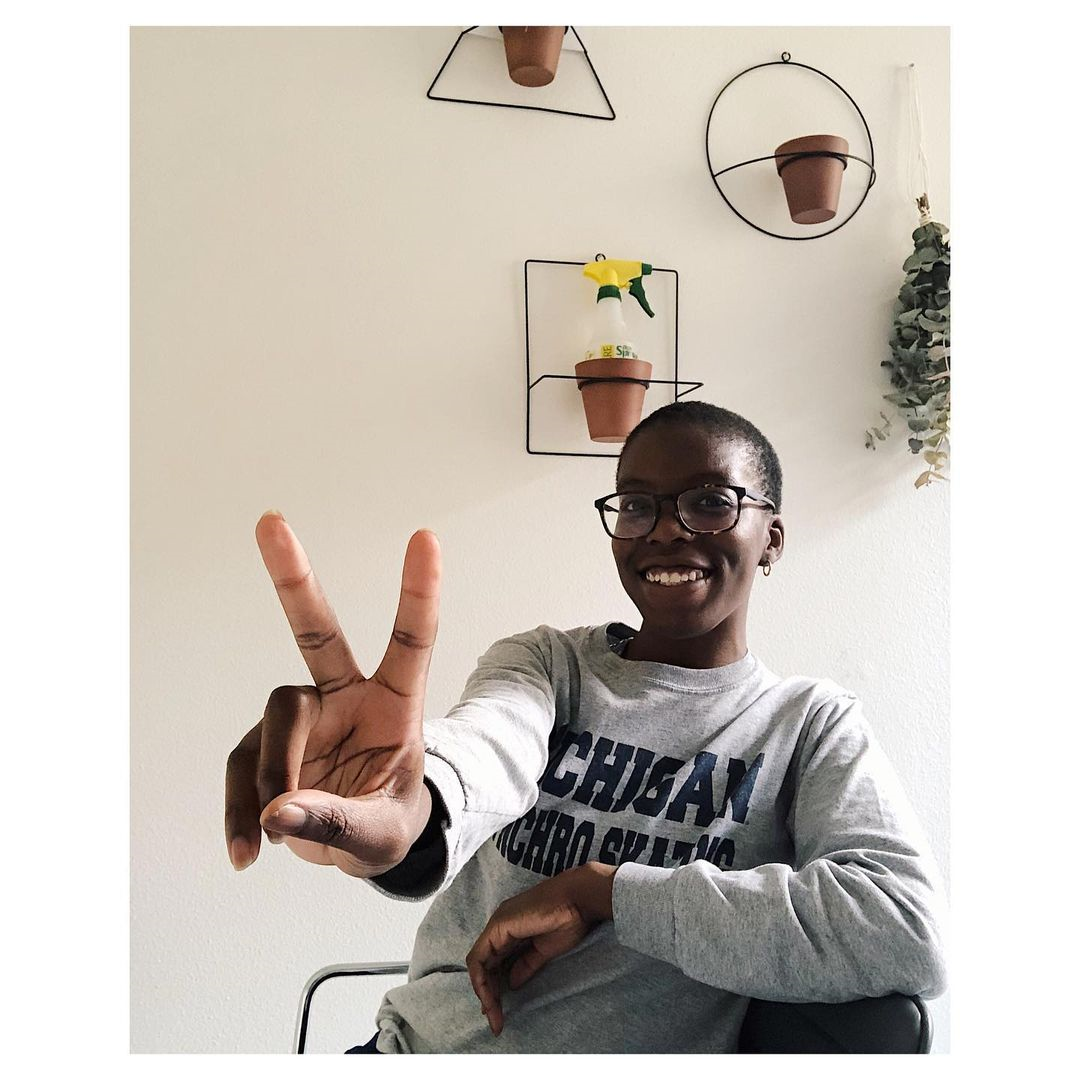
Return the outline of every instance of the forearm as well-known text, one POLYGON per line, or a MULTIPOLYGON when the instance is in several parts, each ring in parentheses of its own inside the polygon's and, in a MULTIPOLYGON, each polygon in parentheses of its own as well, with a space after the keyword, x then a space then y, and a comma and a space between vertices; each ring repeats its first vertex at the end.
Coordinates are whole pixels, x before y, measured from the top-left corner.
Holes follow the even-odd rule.
POLYGON ((936 996, 944 989, 944 961, 931 884, 916 867, 898 877, 869 855, 853 861, 815 860, 798 871, 777 862, 742 871, 722 871, 700 860, 674 871, 626 863, 615 877, 613 896, 615 930, 619 942, 680 967, 689 977, 746 996, 789 1001, 842 1001, 897 992, 936 996))
POLYGON ((425 788, 430 788, 434 802, 425 833, 417 839, 405 860, 390 873, 370 881, 380 892, 407 899, 426 899, 448 884, 481 845, 506 824, 519 818, 536 802, 538 781, 547 760, 547 745, 555 713, 551 685, 544 663, 524 636, 495 643, 481 659, 479 667, 468 679, 461 701, 445 716, 425 722, 425 788))

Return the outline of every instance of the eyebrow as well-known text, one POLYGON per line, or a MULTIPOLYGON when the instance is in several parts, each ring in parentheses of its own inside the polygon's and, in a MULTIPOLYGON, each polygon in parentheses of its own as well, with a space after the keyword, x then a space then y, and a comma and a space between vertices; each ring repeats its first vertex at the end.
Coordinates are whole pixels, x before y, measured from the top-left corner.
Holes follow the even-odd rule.
MULTIPOLYGON (((690 487, 702 484, 713 484, 727 486, 739 486, 727 476, 717 473, 701 473, 691 478, 689 482, 690 487)), ((622 478, 617 482, 617 487, 628 488, 635 486, 640 490, 649 487, 643 480, 635 478, 622 478)))

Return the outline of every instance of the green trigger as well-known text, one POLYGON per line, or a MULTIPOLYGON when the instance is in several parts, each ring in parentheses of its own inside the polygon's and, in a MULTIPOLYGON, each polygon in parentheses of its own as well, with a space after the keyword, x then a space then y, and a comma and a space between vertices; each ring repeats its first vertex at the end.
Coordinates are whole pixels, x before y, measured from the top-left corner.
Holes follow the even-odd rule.
POLYGON ((650 307, 644 291, 642 277, 641 276, 631 279, 630 286, 628 291, 638 302, 641 307, 650 318, 654 317, 654 313, 650 307))

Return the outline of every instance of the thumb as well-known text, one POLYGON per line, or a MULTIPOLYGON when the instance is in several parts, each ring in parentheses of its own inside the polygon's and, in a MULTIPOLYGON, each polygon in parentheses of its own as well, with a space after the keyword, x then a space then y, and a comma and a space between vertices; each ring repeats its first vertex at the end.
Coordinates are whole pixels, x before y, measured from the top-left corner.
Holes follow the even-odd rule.
POLYGON ((344 798, 318 790, 300 790, 283 794, 268 804, 260 817, 260 823, 265 827, 283 835, 342 850, 366 862, 381 862, 398 857, 403 843, 407 849, 405 809, 401 804, 378 793, 350 798, 344 798))

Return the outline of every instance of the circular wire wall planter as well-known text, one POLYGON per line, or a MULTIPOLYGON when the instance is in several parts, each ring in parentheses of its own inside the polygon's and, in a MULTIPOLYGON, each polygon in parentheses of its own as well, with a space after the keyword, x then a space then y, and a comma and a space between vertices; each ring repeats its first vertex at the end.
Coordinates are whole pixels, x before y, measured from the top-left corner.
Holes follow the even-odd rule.
POLYGON ((876 179, 873 144, 870 130, 863 114, 854 100, 840 84, 820 70, 791 60, 791 54, 785 51, 781 55, 781 59, 756 65, 746 69, 728 81, 714 99, 706 125, 705 148, 710 177, 724 201, 736 216, 756 230, 772 237, 785 240, 813 240, 829 235, 839 229, 854 217, 865 201, 876 179), (709 146, 709 138, 712 121, 718 103, 723 93, 737 80, 752 71, 777 65, 789 68, 801 68, 812 72, 824 78, 841 92, 855 110, 865 130, 870 154, 869 161, 852 154, 839 154, 828 151, 813 151, 794 154, 784 154, 785 166, 798 158, 823 156, 841 159, 846 170, 848 160, 855 160, 868 167, 868 178, 866 187, 854 209, 840 222, 826 231, 809 235, 790 235, 773 232, 758 225, 742 214, 728 198, 717 178, 734 170, 765 161, 776 161, 778 154, 773 154, 755 158, 716 170, 712 161, 709 146))

